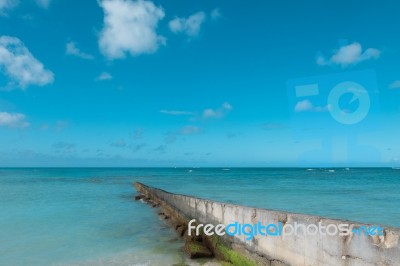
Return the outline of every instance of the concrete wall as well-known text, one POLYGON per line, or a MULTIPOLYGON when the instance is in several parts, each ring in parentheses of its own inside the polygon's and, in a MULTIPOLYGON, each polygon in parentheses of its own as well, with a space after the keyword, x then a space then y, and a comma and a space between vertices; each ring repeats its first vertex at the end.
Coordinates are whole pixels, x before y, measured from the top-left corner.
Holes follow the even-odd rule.
MULTIPOLYGON (((321 235, 309 236, 302 235, 282 237, 278 236, 257 236, 251 241, 245 240, 245 236, 224 236, 224 241, 229 241, 244 248, 248 251, 278 262, 284 264, 297 266, 314 265, 350 266, 363 265, 400 265, 400 245, 399 241, 400 229, 384 228, 384 236, 368 236, 362 235, 338 236, 321 235)), ((297 214, 228 204, 171 193, 136 183, 135 185, 139 193, 150 194, 164 202, 189 219, 195 219, 202 223, 211 223, 215 225, 221 223, 226 225, 234 222, 254 224, 258 222, 267 223, 276 223, 280 222, 292 224, 296 222, 305 225, 322 223, 322 225, 348 223, 357 228, 363 225, 347 221, 334 220, 321 217, 297 214)))

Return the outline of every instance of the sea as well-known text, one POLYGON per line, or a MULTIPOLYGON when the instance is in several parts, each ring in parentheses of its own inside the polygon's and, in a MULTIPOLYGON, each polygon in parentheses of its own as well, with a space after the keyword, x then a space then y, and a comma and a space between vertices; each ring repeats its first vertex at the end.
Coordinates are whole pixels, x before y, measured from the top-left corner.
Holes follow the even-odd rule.
POLYGON ((132 183, 137 181, 169 191, 224 202, 269 209, 308 214, 380 225, 384 227, 400 227, 400 170, 389 168, 0 168, 0 265, 41 265, 172 265, 177 264, 212 265, 213 262, 191 261, 183 253, 183 242, 176 234, 157 214, 157 210, 139 201, 133 200, 136 193, 132 183))

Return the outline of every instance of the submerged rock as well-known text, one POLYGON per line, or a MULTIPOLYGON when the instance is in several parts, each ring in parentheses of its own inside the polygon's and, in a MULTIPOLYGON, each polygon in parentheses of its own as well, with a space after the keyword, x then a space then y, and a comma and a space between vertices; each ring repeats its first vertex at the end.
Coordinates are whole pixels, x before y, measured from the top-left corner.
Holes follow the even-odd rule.
POLYGON ((133 198, 136 200, 140 200, 145 196, 141 195, 137 195, 133 198))
POLYGON ((182 237, 185 235, 187 229, 186 226, 182 225, 177 225, 175 229, 181 238, 182 237))
POLYGON ((191 259, 200 258, 209 258, 213 257, 213 255, 211 251, 201 243, 193 241, 186 241, 185 246, 184 248, 186 253, 191 259))

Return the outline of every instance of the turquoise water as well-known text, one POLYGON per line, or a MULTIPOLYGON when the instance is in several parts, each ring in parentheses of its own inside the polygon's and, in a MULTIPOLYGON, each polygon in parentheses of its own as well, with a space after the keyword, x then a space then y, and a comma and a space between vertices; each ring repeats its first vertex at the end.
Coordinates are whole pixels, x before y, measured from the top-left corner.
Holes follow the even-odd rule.
POLYGON ((135 180, 173 192, 187 194, 215 200, 252 206, 346 219, 395 227, 400 227, 400 170, 392 169, 282 169, 243 168, 223 169, 219 168, 137 169, 0 169, 0 265, 170 265, 184 261, 185 257, 182 251, 182 242, 176 235, 157 215, 157 211, 144 204, 133 200, 135 192, 131 184, 135 180))

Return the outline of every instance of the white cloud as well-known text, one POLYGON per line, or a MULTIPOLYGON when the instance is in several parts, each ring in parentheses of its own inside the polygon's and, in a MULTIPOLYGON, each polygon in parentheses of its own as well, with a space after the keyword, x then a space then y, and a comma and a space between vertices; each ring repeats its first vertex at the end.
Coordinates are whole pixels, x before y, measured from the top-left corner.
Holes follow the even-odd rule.
POLYGON ((26 116, 25 115, 20 113, 16 113, 0 112, 0 126, 4 126, 14 128, 24 128, 29 126, 29 124, 26 120, 26 116))
POLYGON ((308 111, 312 110, 313 106, 311 102, 308 100, 305 100, 298 102, 295 107, 295 111, 297 112, 308 111))
POLYGON ((206 18, 206 14, 203 12, 198 12, 186 18, 181 18, 177 17, 170 21, 169 23, 169 27, 172 32, 177 34, 178 33, 184 33, 189 36, 192 37, 197 36, 199 33, 202 25, 206 18))
POLYGON ((369 48, 363 51, 360 43, 355 42, 345 46, 340 47, 338 50, 334 51, 334 53, 328 60, 323 55, 317 57, 316 63, 319 65, 339 65, 343 67, 346 67, 350 65, 354 65, 364 61, 372 59, 376 59, 380 57, 381 51, 377 49, 373 48, 369 48))
POLYGON ((389 88, 392 89, 396 89, 400 88, 400 80, 397 80, 395 81, 389 85, 389 88))
POLYGON ((128 0, 104 0, 99 3, 104 11, 104 26, 100 34, 99 41, 99 46, 102 53, 109 59, 124 58, 128 52, 130 55, 148 54, 157 51, 160 45, 165 44, 166 39, 162 36, 158 35, 156 31, 158 23, 165 15, 162 8, 155 6, 153 2, 141 0, 134 1, 128 0))
POLYGON ((102 72, 97 78, 97 80, 102 81, 107 80, 111 80, 113 78, 111 74, 107 72, 102 72))
POLYGON ((0 16, 3 15, 6 10, 9 10, 17 6, 19 2, 18 0, 0 0, 0 16))
POLYGON ((294 109, 296 113, 297 112, 322 112, 329 111, 330 107, 331 109, 330 105, 324 106, 314 106, 311 101, 310 101, 306 99, 305 100, 297 102, 297 103, 294 109))
POLYGON ((36 59, 18 38, 6 36, 0 36, 0 68, 11 80, 9 84, 10 88, 17 84, 20 88, 24 89, 31 85, 43 86, 52 83, 54 79, 54 74, 50 71, 45 69, 42 63, 36 59))
POLYGON ((51 2, 51 0, 36 0, 37 5, 43 8, 47 9, 49 6, 51 2))
POLYGON ((82 52, 77 46, 75 42, 68 42, 66 45, 66 54, 68 55, 72 55, 85 59, 89 60, 94 58, 92 55, 82 52))
POLYGON ((217 109, 213 109, 209 108, 204 110, 202 114, 202 117, 205 118, 221 118, 223 117, 233 109, 233 107, 228 103, 224 103, 221 107, 217 109))
POLYGON ((173 110, 160 110, 160 113, 171 115, 194 115, 194 112, 185 111, 173 110))
POLYGON ((225 117, 233 108, 232 105, 227 102, 226 102, 221 105, 221 107, 213 109, 211 108, 204 109, 203 111, 199 112, 195 112, 180 110, 160 110, 160 113, 168 115, 182 116, 187 115, 187 116, 191 116, 190 121, 195 121, 199 119, 216 119, 225 117))
POLYGON ((222 106, 224 110, 225 110, 229 111, 233 109, 233 108, 229 103, 225 102, 222 106))

